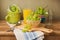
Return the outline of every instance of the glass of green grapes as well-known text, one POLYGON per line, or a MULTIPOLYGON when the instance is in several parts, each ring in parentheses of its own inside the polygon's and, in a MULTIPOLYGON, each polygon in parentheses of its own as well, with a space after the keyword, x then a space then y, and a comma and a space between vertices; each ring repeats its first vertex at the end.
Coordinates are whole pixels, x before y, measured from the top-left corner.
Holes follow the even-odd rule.
POLYGON ((12 31, 14 29, 14 25, 15 27, 16 25, 20 20, 20 12, 19 8, 15 5, 10 5, 12 6, 9 6, 7 13, 8 13, 5 18, 5 20, 6 20, 8 25, 9 25, 12 31))

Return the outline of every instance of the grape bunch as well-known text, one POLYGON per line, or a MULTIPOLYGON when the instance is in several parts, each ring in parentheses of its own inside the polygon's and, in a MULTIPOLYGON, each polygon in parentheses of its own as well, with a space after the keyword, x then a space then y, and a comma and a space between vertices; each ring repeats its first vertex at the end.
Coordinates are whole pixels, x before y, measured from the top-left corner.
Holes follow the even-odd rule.
MULTIPOLYGON (((28 15, 27 20, 28 21, 27 24, 29 21, 33 22, 32 21, 36 22, 37 21, 41 22, 42 18, 41 17, 43 14, 44 18, 45 18, 48 13, 47 12, 44 8, 41 7, 39 8, 34 11, 29 14, 31 15, 28 15)), ((26 32, 31 29, 31 25, 32 23, 26 25, 25 24, 25 28, 24 26, 23 32, 26 32)), ((35 24, 36 23, 32 24, 35 25, 35 24)), ((38 23, 37 22, 37 24, 38 24, 38 23)))
POLYGON ((26 24, 23 30, 21 31, 25 32, 29 31, 31 29, 31 25, 26 24))

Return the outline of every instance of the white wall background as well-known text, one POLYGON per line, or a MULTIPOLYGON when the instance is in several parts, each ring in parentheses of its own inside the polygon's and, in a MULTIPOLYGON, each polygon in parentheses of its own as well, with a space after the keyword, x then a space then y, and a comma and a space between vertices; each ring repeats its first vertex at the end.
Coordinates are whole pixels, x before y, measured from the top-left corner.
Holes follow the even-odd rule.
POLYGON ((6 12, 9 5, 14 4, 18 5, 20 8, 24 9, 25 8, 29 8, 34 9, 41 6, 44 7, 46 7, 48 4, 48 7, 46 8, 54 10, 53 11, 53 17, 54 19, 58 19, 59 21, 60 17, 60 0, 0 0, 0 6, 1 10, 0 15, 1 18, 0 19, 4 19, 4 18, 7 13, 6 12))

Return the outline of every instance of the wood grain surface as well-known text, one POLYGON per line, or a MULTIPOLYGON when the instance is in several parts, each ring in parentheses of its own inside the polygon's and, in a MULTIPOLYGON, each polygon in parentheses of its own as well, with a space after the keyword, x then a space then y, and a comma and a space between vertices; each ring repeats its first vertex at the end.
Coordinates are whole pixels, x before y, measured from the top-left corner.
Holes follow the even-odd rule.
MULTIPOLYGON (((0 22, 0 40, 16 40, 16 38, 13 32, 7 32, 7 30, 10 30, 9 26, 5 23, 7 22, 3 20, 1 21, 0 22)), ((54 22, 52 26, 46 28, 53 29, 54 31, 55 32, 49 35, 45 35, 45 36, 44 40, 60 40, 60 22, 54 22)))

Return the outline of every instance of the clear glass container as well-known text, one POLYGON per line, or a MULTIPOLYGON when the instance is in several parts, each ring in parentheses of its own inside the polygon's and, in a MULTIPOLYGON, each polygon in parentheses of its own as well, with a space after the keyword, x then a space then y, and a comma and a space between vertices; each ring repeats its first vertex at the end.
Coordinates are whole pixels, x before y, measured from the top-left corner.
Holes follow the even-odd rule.
POLYGON ((50 8, 48 11, 48 16, 45 22, 46 27, 48 27, 52 26, 53 14, 52 10, 50 8))

